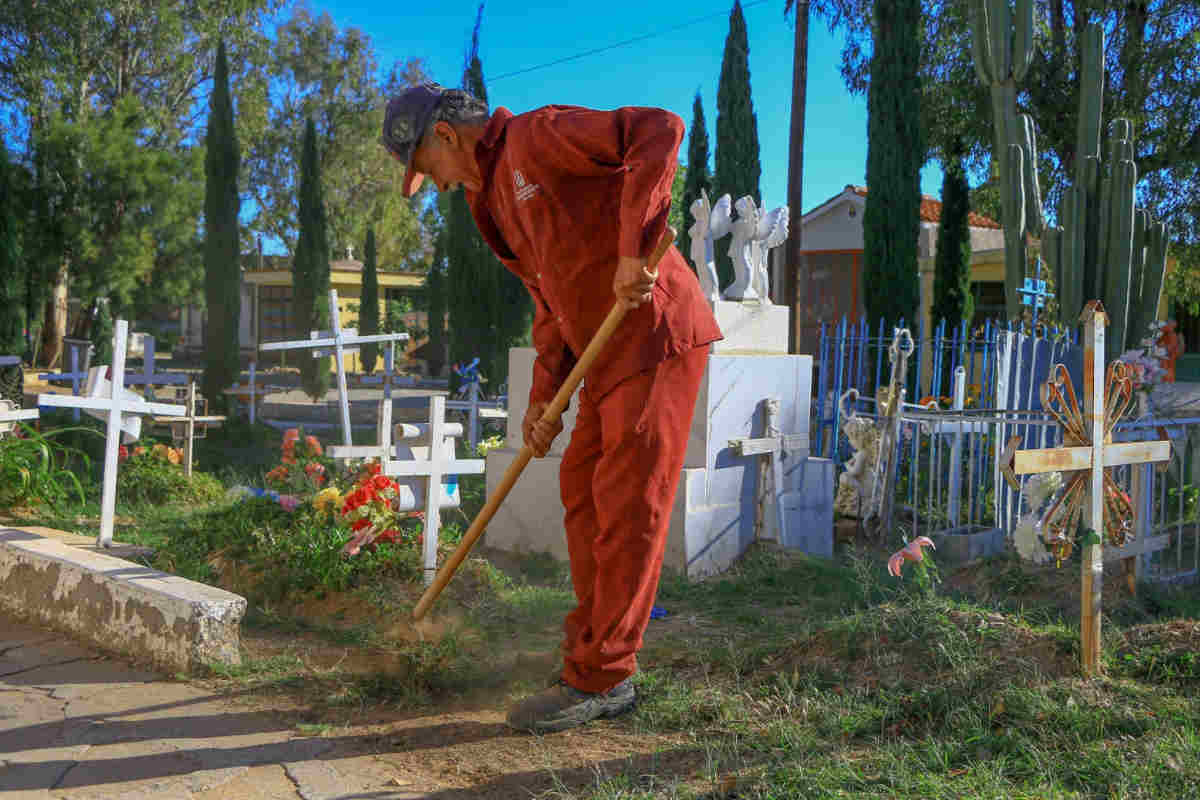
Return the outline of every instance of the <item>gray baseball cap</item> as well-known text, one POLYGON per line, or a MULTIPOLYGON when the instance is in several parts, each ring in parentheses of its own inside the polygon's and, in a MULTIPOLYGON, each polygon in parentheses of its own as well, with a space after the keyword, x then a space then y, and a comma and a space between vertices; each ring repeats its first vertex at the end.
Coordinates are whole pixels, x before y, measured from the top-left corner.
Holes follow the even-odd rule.
POLYGON ((409 198, 420 188, 425 176, 413 170, 412 157, 428 126, 445 91, 443 87, 435 83, 426 83, 406 89, 389 100, 386 111, 381 142, 392 155, 406 167, 406 173, 402 186, 402 194, 409 198))

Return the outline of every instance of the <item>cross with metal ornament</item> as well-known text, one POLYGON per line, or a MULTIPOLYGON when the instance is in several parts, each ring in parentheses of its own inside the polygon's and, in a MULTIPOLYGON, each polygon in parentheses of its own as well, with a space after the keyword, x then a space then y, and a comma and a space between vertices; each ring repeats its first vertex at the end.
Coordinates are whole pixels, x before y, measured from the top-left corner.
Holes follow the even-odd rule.
POLYGON ((1036 261, 1036 269, 1035 278, 1025 278, 1022 286, 1016 290, 1021 296, 1022 305, 1032 306, 1032 316, 1031 329, 1036 329, 1038 322, 1038 316, 1039 310, 1045 307, 1045 300, 1054 297, 1054 293, 1047 290, 1045 280, 1041 278, 1042 260, 1039 255, 1036 261))
POLYGON ((1056 472, 1068 473, 1064 490, 1042 518, 1043 537, 1060 563, 1070 555, 1080 519, 1089 529, 1082 543, 1081 656, 1084 673, 1091 675, 1100 672, 1100 634, 1103 575, 1102 540, 1096 530, 1102 530, 1113 547, 1124 546, 1133 536, 1133 509, 1128 497, 1108 473, 1112 467, 1169 460, 1171 451, 1170 440, 1112 443, 1112 431, 1134 403, 1131 373, 1125 364, 1116 360, 1105 370, 1104 357, 1107 316, 1100 301, 1088 302, 1080 318, 1085 330, 1083 408, 1081 412, 1068 371, 1063 364, 1055 364, 1041 391, 1042 406, 1063 428, 1063 447, 1017 451, 1022 437, 1012 436, 1000 457, 1000 470, 1016 491, 1019 487, 1016 475, 1056 472))
POLYGON ((192 477, 193 453, 193 443, 195 438, 205 438, 207 427, 211 424, 218 425, 227 419, 223 415, 205 415, 203 411, 207 411, 207 400, 203 400, 204 409, 200 415, 196 414, 197 395, 195 381, 189 381, 185 399, 187 412, 181 416, 153 416, 154 423, 170 424, 173 440, 184 442, 184 465, 185 477, 192 477))

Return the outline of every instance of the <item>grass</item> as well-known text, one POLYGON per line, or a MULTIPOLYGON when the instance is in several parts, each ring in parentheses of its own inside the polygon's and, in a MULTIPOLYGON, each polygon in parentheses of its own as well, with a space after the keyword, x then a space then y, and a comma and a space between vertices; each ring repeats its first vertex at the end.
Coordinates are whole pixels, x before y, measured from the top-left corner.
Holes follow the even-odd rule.
MULTIPOLYGON (((954 571, 909 564, 900 580, 886 574, 884 550, 841 546, 829 562, 756 546, 730 572, 702 581, 664 574, 656 602, 670 613, 649 627, 637 680, 640 702, 634 715, 608 724, 652 752, 647 758, 607 761, 587 774, 561 774, 538 796, 557 800, 837 798, 1198 798, 1200 790, 1200 595, 1196 588, 1139 587, 1138 596, 1105 598, 1103 677, 1085 681, 1078 675, 1078 564, 1037 568, 1003 557, 954 571)), ((545 557, 512 557, 480 550, 467 561, 437 608, 437 625, 427 633, 400 626, 421 591, 416 554, 385 545, 352 561, 341 558, 328 526, 304 508, 290 516, 268 502, 219 500, 199 506, 122 506, 117 537, 156 548, 156 565, 195 579, 236 588, 251 600, 244 628, 248 657, 240 667, 213 667, 203 679, 225 690, 283 697, 305 710, 296 730, 317 736, 364 713, 429 711, 483 693, 489 708, 539 682, 556 662, 562 618, 574 601, 564 565, 545 557)), ((462 513, 446 515, 443 542, 456 540, 483 501, 482 477, 464 478, 462 513)), ((87 531, 94 523, 95 503, 43 512, 41 523, 87 531)), ((254 482, 252 467, 229 472, 231 482, 254 482)))

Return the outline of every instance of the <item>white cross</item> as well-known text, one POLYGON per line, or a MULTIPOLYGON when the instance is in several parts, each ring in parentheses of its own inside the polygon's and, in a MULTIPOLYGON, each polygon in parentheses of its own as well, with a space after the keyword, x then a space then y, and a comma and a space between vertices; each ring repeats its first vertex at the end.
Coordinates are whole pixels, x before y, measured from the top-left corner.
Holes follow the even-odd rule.
MULTIPOLYGON (((10 432, 18 421, 37 419, 39 415, 38 409, 23 409, 15 408, 11 402, 0 398, 0 435, 10 432)), ((0 361, 0 367, 4 362, 0 361)))
POLYGON ((1010 484, 1017 488, 1016 475, 1056 472, 1076 473, 1067 477, 1063 493, 1043 518, 1043 529, 1060 555, 1068 554, 1081 515, 1085 528, 1091 528, 1084 539, 1081 572, 1081 652, 1084 673, 1096 674, 1100 667, 1100 639, 1103 569, 1103 538, 1121 536, 1127 539, 1133 534, 1133 519, 1138 509, 1126 507, 1120 490, 1104 470, 1116 466, 1169 460, 1171 451, 1170 440, 1112 443, 1111 434, 1121 416, 1134 404, 1132 384, 1115 362, 1107 380, 1104 361, 1107 315, 1099 301, 1089 301, 1080 318, 1085 330, 1083 410, 1079 410, 1068 371, 1060 364, 1055 366, 1042 389, 1042 407, 1063 425, 1065 447, 1018 451, 1019 435, 1010 439, 1000 459, 1001 471, 1010 484))
POLYGON ((107 427, 101 510, 101 525, 97 543, 105 548, 111 546, 115 508, 116 485, 120 439, 123 428, 127 431, 135 426, 125 425, 127 421, 139 423, 130 441, 135 440, 140 432, 140 414, 183 415, 187 409, 179 405, 148 402, 136 394, 123 388, 128 329, 128 322, 119 318, 114 325, 111 383, 101 376, 106 367, 94 367, 89 376, 88 397, 51 394, 38 394, 38 406, 63 407, 105 412, 107 417, 107 427))
POLYGON ((430 420, 428 425, 400 426, 397 432, 406 440, 415 440, 428 443, 428 459, 422 459, 409 446, 398 447, 399 459, 385 461, 382 465, 383 473, 390 476, 424 479, 405 483, 412 495, 402 492, 401 505, 415 509, 421 504, 420 492, 424 494, 425 517, 424 536, 424 581, 426 586, 431 584, 437 569, 437 550, 440 525, 440 508, 445 507, 458 507, 460 495, 455 476, 465 474, 483 474, 486 462, 482 459, 459 460, 455 456, 455 435, 461 435, 461 425, 447 424, 445 420, 445 397, 438 395, 430 396, 430 420), (448 488, 443 482, 448 477, 452 479, 448 488))
POLYGON ((193 439, 198 438, 204 438, 204 432, 209 424, 219 424, 226 420, 225 416, 196 416, 196 382, 189 382, 186 399, 186 411, 184 416, 153 417, 154 422, 170 424, 172 429, 173 439, 184 441, 184 466, 185 474, 189 479, 192 475, 193 455, 193 439), (196 436, 196 424, 201 425, 201 434, 196 436))
POLYGON ((188 379, 187 375, 180 373, 155 373, 155 338, 150 335, 142 335, 143 349, 143 371, 139 373, 125 373, 125 385, 143 385, 147 398, 152 399, 155 385, 174 385, 185 384, 188 379))
POLYGON ((794 458, 807 458, 809 451, 809 438, 807 433, 793 434, 781 434, 779 428, 779 398, 771 397, 761 401, 764 418, 764 436, 760 438, 741 437, 728 440, 729 446, 737 456, 768 456, 768 461, 760 464, 759 477, 757 484, 755 516, 755 538, 777 541, 791 540, 783 535, 786 522, 784 506, 783 460, 794 458), (772 474, 772 490, 768 494, 765 477, 767 468, 772 474), (767 501, 772 494, 772 502, 767 501))
POLYGON ((348 395, 344 365, 344 353, 357 351, 357 345, 373 342, 390 342, 408 340, 407 333, 396 333, 361 336, 353 329, 345 330, 341 328, 336 289, 329 289, 329 295, 332 332, 313 332, 309 340, 265 343, 258 346, 263 351, 317 348, 312 357, 317 358, 331 355, 330 351, 319 349, 333 347, 332 353, 335 358, 344 446, 352 445, 348 395))
MULTIPOLYGON (((80 382, 87 380, 91 354, 91 344, 88 340, 64 339, 64 343, 69 349, 70 372, 40 374, 38 378, 51 382, 69 380, 72 385, 72 395, 79 396, 80 382), (82 348, 84 355, 84 362, 81 369, 79 365, 79 353, 82 348)), ((73 420, 78 422, 80 418, 80 411, 78 407, 72 410, 73 420)))

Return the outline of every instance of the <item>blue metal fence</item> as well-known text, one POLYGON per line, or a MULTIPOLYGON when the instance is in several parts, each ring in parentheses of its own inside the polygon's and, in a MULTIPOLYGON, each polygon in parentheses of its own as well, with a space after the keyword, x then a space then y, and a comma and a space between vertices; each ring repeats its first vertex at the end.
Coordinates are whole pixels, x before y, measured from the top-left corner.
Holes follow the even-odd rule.
MULTIPOLYGON (((838 400, 850 388, 856 389, 861 397, 874 398, 878 389, 886 387, 890 379, 890 364, 886 353, 893 341, 894 329, 881 320, 872 332, 865 319, 853 322, 844 317, 837 325, 821 324, 817 363, 817 392, 814 400, 813 453, 821 457, 832 458, 840 467, 849 455, 839 429, 838 400)), ((906 401, 915 403, 928 396, 939 397, 949 396, 951 380, 957 366, 964 366, 970 391, 978 407, 997 408, 996 385, 996 351, 1002 334, 1020 332, 1012 323, 1002 327, 989 321, 978 329, 968 330, 966 323, 949 327, 943 319, 929 334, 923 319, 914 335, 915 350, 910 359, 906 389, 906 401)), ((1037 336, 1026 337, 1031 341, 1042 340, 1077 344, 1077 333, 1055 328, 1039 329, 1037 336)), ((855 411, 873 411, 866 401, 860 400, 855 411)))

